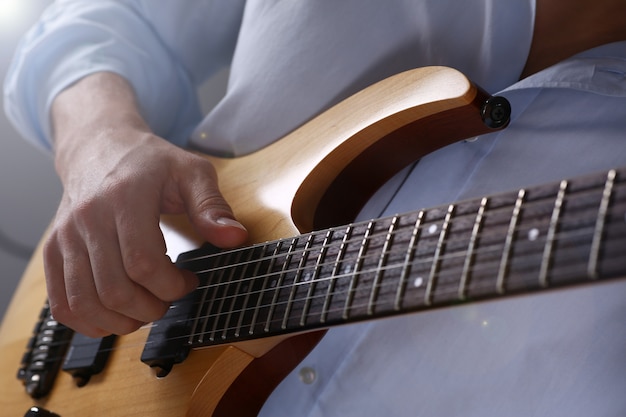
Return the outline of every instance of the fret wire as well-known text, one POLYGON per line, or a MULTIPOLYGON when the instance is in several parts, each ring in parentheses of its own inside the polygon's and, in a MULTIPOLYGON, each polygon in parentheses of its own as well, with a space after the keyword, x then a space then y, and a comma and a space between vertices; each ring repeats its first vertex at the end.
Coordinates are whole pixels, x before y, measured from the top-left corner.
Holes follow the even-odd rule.
POLYGON ((294 279, 293 283, 291 287, 289 296, 285 310, 281 326, 282 329, 286 329, 293 302, 298 285, 301 280, 302 273, 305 268, 306 263, 315 234, 310 234, 307 239, 301 256, 299 262, 294 279))
POLYGON ((298 237, 294 237, 288 249, 282 269, 276 284, 276 288, 273 295, 271 304, 270 305, 270 309, 266 321, 264 329, 265 332, 269 332, 270 328, 271 319, 273 315, 276 306, 276 302, 286 273, 292 257, 294 249, 298 241, 298 237))
POLYGON ((328 314, 330 305, 330 301, 334 292, 336 280, 338 276, 339 268, 343 261, 348 243, 351 238, 353 229, 352 225, 348 225, 344 234, 344 236, 340 245, 338 253, 334 263, 333 268, 331 273, 326 296, 324 300, 320 322, 323 323, 326 321, 328 314))
POLYGON ((438 271, 441 260, 440 258, 443 250, 451 218, 455 209, 455 205, 450 205, 443 222, 442 228, 436 248, 430 272, 424 297, 424 302, 427 306, 432 304, 433 290, 435 286, 436 275, 438 271))
POLYGON ((411 237, 409 242, 398 285, 394 306, 394 310, 400 310, 406 286, 407 281, 410 271, 410 266, 413 262, 417 240, 418 240, 422 221, 425 215, 425 211, 422 210, 418 213, 416 221, 412 231, 411 237))
MULTIPOLYGON (((593 228, 589 227, 583 231, 578 230, 574 232, 570 232, 565 236, 587 236, 591 237, 593 234, 593 228)), ((386 265, 384 268, 385 271, 393 270, 393 269, 397 270, 403 268, 403 262, 399 262, 391 265, 386 265)), ((442 286, 446 285, 451 288, 453 287, 455 288, 454 292, 458 292, 458 284, 452 283, 444 284, 443 282, 441 285, 442 286)), ((452 256, 460 257, 465 255, 465 251, 458 251, 452 256)), ((487 250, 492 251, 499 251, 498 247, 497 245, 493 245, 487 250)), ((372 272, 376 270, 374 269, 370 270, 361 270, 362 273, 372 272)), ((420 261, 430 263, 430 260, 425 258, 420 261)), ((388 284, 383 281, 382 285, 396 285, 390 283, 388 284)), ((541 257, 541 250, 537 254, 540 259, 541 257)), ((286 285, 281 288, 290 288, 290 285, 286 285)), ((445 255, 440 259, 448 259, 444 257, 449 256, 450 255, 445 255)), ((557 235, 556 238, 564 238, 560 235, 557 235)), ((475 252, 480 254, 480 248, 475 252)), ((345 274, 342 276, 347 276, 352 274, 345 274)), ((284 301, 282 303, 286 305, 287 301, 284 301)), ((294 299, 294 301, 298 301, 300 299, 294 299)), ((332 278, 325 278, 329 280, 332 278)), ((320 294, 319 297, 323 297, 320 294)), ((277 302, 280 304, 282 302, 277 302)), ((343 275, 339 275, 340 277, 343 275)))
POLYGON ((306 323, 306 318, 310 308, 311 302, 318 278, 320 269, 324 261, 329 244, 332 239, 333 234, 333 230, 329 229, 326 234, 316 261, 314 269, 313 277, 311 278, 300 320, 300 325, 305 327, 306 323))
POLYGON ((191 328, 190 335, 188 343, 193 343, 193 338, 197 331, 200 318, 201 318, 201 310, 205 303, 209 290, 213 288, 207 285, 202 288, 202 293, 198 305, 199 311, 194 320, 193 319, 193 324, 191 328))
MULTIPOLYGON (((458 285, 451 283, 447 284, 441 284, 441 288, 437 292, 444 294, 452 294, 458 292, 458 285)), ((352 306, 356 308, 368 306, 366 302, 361 303, 356 303, 352 306)), ((589 228, 587 236, 592 236, 592 228, 589 228)), ((395 268, 401 268, 402 266, 400 263, 392 267, 395 268)), ((339 311, 343 309, 338 308, 330 311, 339 311)), ((383 283, 383 285, 394 285, 390 283, 387 284, 383 283)), ((323 295, 319 295, 318 297, 323 297, 323 295)), ((364 298, 359 298, 362 300, 364 298)))
POLYGON ((610 170, 607 175, 607 177, 603 191, 602 197, 596 220, 594 233, 592 241, 587 271, 588 277, 594 280, 598 279, 598 262, 607 214, 610 201, 617 173, 615 170, 610 170))
POLYGON ((392 218, 383 246, 376 271, 370 295, 370 300, 368 305, 367 312, 371 316, 374 312, 374 303, 377 298, 379 289, 378 289, 383 273, 383 269, 386 263, 390 247, 393 241, 393 235, 398 223, 398 217, 397 215, 392 218))
MULTIPOLYGON (((458 285, 452 282, 447 283, 442 283, 437 292, 445 295, 456 294, 458 291, 458 285)), ((363 296, 358 300, 362 300, 358 303, 355 298, 353 308, 363 307, 367 306, 369 302, 369 298, 366 300, 363 296)), ((396 285, 389 282, 383 282, 382 284, 383 286, 387 285, 391 286, 392 285, 396 285)), ((396 265, 392 268, 400 268, 402 265, 396 265)), ((338 308, 334 311, 340 311, 342 308, 338 308)), ((587 235, 591 235, 591 231, 589 231, 587 235)), ((487 281, 483 284, 489 284, 487 281)))
MULTIPOLYGON (((217 254, 206 255, 208 254, 201 255, 195 258, 190 258, 185 260, 185 263, 189 263, 195 261, 206 259, 213 257, 219 257, 226 253, 234 253, 244 250, 248 248, 244 248, 240 249, 237 249, 220 252, 217 254)), ((197 270, 194 272, 198 273, 209 272, 206 270, 197 270)), ((353 224, 353 226, 355 225, 368 223, 370 222, 361 222, 353 224)), ((415 213, 416 212, 403 214, 403 216, 407 216, 415 213)), ((291 238, 280 239, 286 241, 291 241, 291 238)), ((385 219, 381 218, 379 219, 375 219, 375 221, 380 221, 385 219)), ((315 232, 319 234, 325 233, 325 231, 315 232)), ((222 268, 227 268, 231 267, 231 265, 227 265, 222 268)), ((307 236, 307 234, 303 235, 299 235, 299 237, 307 236)), ((251 246, 249 248, 256 246, 261 245, 259 244, 251 246)), ((278 242, 279 240, 275 241, 278 242)))
MULTIPOLYGON (((447 285, 447 288, 443 289, 442 293, 446 294, 450 294, 458 292, 457 291, 457 286, 455 285, 447 285)), ((368 304, 365 302, 361 304, 357 303, 353 304, 355 308, 364 307, 368 304)), ((179 336, 166 339, 168 340, 174 340, 188 337, 188 335, 182 335, 184 336, 179 336)), ((342 309, 338 308, 330 311, 338 311, 342 309)), ((407 310, 407 312, 412 311, 414 310, 412 308, 411 310, 407 310)), ((414 311, 419 311, 420 309, 418 308, 414 311)), ((321 294, 320 296, 317 297, 321 297, 321 294)), ((197 347, 198 345, 194 346, 197 347)), ((578 281, 581 282, 583 281, 578 281)), ((233 329, 228 329, 231 330, 233 329)))
MULTIPOLYGON (((202 343, 207 330, 208 320, 219 292, 220 286, 222 285, 225 272, 228 271, 224 268, 216 269, 215 272, 218 272, 217 277, 218 285, 213 285, 214 291, 213 295, 206 310, 206 316, 203 317, 203 324, 198 335, 200 343, 202 343)), ((221 259, 227 264, 230 259, 233 253, 228 253, 230 254, 221 259)), ((199 311, 202 311, 202 305, 201 303, 199 311)))
MULTIPOLYGON (((458 291, 458 287, 455 283, 451 283, 444 285, 443 283, 438 291, 443 295, 456 294, 458 291)), ((353 305, 354 308, 365 307, 368 305, 369 299, 368 297, 368 301, 356 302, 353 305)), ((332 312, 343 311, 343 307, 338 307, 329 311, 332 312)), ((391 283, 383 283, 383 285, 396 285, 391 283)), ((277 320, 273 320, 272 323, 277 323, 277 320)), ((323 297, 323 295, 318 295, 315 297, 323 297)), ((283 304, 287 303, 284 300, 283 304)), ((298 299, 294 301, 299 301, 298 299)))
MULTIPOLYGON (((219 302, 217 310, 213 320, 213 324, 209 338, 210 341, 214 341, 217 332, 219 319, 223 313, 224 309, 224 304, 228 296, 228 292, 229 288, 233 282, 232 278, 236 269, 237 268, 230 268, 227 281, 224 287, 224 296, 219 302)), ((236 264, 239 264, 243 251, 236 251, 236 264)), ((241 280, 238 280, 238 284, 240 284, 241 280)), ((227 318, 230 314, 229 312, 227 318)))
MULTIPOLYGON (((345 243, 343 249, 340 250, 338 254, 338 259, 343 257, 345 250, 345 246, 350 242, 356 242, 356 239, 350 241, 350 233, 348 232, 344 237, 343 242, 345 243)), ((333 274, 337 276, 347 276, 352 275, 353 271, 348 274, 343 274, 341 275, 337 274, 337 268, 340 266, 338 261, 333 262, 334 270, 333 274)), ((406 272, 410 267, 410 262, 402 262, 403 270, 403 274, 406 274, 406 272)), ((445 260, 449 256, 457 257, 462 255, 458 254, 452 254, 450 255, 440 255, 438 260, 445 260)), ((413 234, 413 241, 419 233, 420 228, 416 227, 415 226, 413 234)), ((287 273, 296 271, 296 269, 286 269, 281 272, 287 273)), ((293 247, 290 251, 292 256, 301 252, 299 251, 293 250, 293 247)), ((367 273, 376 271, 376 268, 371 270, 361 270, 361 272, 367 273)), ((370 258, 367 254, 366 256, 361 256, 361 261, 370 258)), ((422 218, 424 214, 420 214, 417 218, 422 218)), ((255 278, 263 278, 263 276, 259 276, 255 278)), ((238 282, 235 280, 230 282, 233 283, 238 282)), ((219 270, 223 271, 225 269, 221 268, 219 270)), ((452 220, 448 223, 452 224, 452 220)), ((370 234, 370 240, 372 237, 370 234)), ((420 221, 418 220, 416 224, 420 221)), ((463 251, 463 256, 465 253, 463 251)), ((270 256, 266 258, 271 258, 270 256)), ((227 270, 231 268, 226 268, 227 270)), ((285 267, 283 264, 283 268, 285 267)), ((415 245, 415 243, 412 244, 415 245)), ((406 252, 409 253, 409 251, 406 252)))
POLYGON ((260 309, 264 293, 267 288, 267 284, 270 277, 272 276, 271 271, 273 271, 276 261, 280 252, 282 248, 283 241, 278 241, 276 246, 272 254, 268 268, 268 273, 264 275, 262 285, 253 314, 249 330, 249 334, 252 335, 257 322, 260 309))
MULTIPOLYGON (((212 269, 204 269, 194 270, 194 272, 198 274, 215 272, 216 269, 229 269, 238 265, 232 264, 228 265, 224 265, 220 267, 212 269)), ((221 252, 216 255, 211 255, 214 257, 220 257, 226 254, 234 254, 242 250, 234 250, 228 251, 221 252)), ((353 243, 357 241, 356 239, 352 241, 346 241, 346 243, 353 243)), ((300 238, 308 236, 308 234, 297 236, 300 238)), ((294 250, 292 254, 298 254, 298 251, 294 250)), ((450 224, 453 224, 454 220, 450 220, 450 224)), ((270 257, 275 255, 271 255, 266 258, 267 261, 270 257)), ((407 216, 414 213, 406 213, 407 216)), ((208 260, 211 256, 205 256, 208 260)), ((379 219, 375 221, 380 221, 385 219, 379 219)), ((252 248, 258 246, 258 245, 249 247, 252 248)), ((286 241, 291 239, 283 239, 286 241)), ((200 257, 196 259, 200 259, 204 257, 200 257)), ((258 262, 255 260, 251 262, 258 262)), ((421 212, 419 215, 423 215, 421 212)), ((279 240, 275 242, 280 242, 279 240)))
POLYGON ((543 287, 548 287, 548 274, 551 262, 554 239, 558 225, 560 214, 566 191, 568 185, 568 181, 561 181, 551 217, 542 259, 539 277, 539 284, 543 287))
POLYGON ((369 238, 374 226, 374 222, 370 221, 368 224, 362 240, 355 264, 354 273, 351 280, 344 307, 343 316, 344 319, 348 319, 350 307, 354 296, 354 292, 358 283, 359 274, 369 242, 369 238))
MULTIPOLYGON (((457 250, 457 251, 448 253, 440 256, 438 260, 442 261, 456 258, 465 257, 466 252, 465 250, 461 251, 457 250)), ((404 262, 399 262, 392 265, 387 265, 383 268, 383 272, 390 269, 404 269, 406 266, 404 262)), ((417 260, 421 263, 431 264, 433 260, 429 257, 423 257, 417 260)), ((377 267, 373 267, 370 269, 361 269, 360 273, 374 273, 377 271, 377 267)), ((338 274, 335 272, 336 277, 344 277, 351 276, 354 272, 349 272, 338 274)), ((493 251, 498 250, 496 246, 492 245, 484 250, 493 251)), ((294 268, 292 269, 286 269, 282 272, 288 273, 298 271, 294 268)), ((291 288, 291 284, 280 287, 280 289, 291 288)), ((238 282, 238 280, 234 280, 229 283, 232 284, 238 282)), ((324 278, 330 280, 334 277, 324 278)), ((227 299, 233 296, 227 295, 227 299)), ((367 259, 368 255, 362 258, 367 259)), ((265 276, 260 276, 256 278, 261 278, 265 276)), ((477 254, 482 252, 476 251, 477 254)), ((255 292, 262 292, 259 290, 255 292)), ((219 302, 219 299, 215 300, 219 302)))
MULTIPOLYGON (((439 258, 439 260, 445 259, 446 258, 440 255, 439 258)), ((450 223, 451 225, 453 220, 451 218, 450 223)), ((325 310, 327 311, 328 309, 326 306, 325 310)), ((326 312, 325 314, 327 314, 326 312)))
POLYGON ((505 294, 505 279, 508 268, 508 263, 510 258, 512 246, 513 238, 516 232, 522 205, 526 195, 526 189, 520 189, 515 204, 506 237, 502 253, 502 256, 498 271, 496 283, 496 289, 499 294, 505 294))
MULTIPOLYGON (((246 293, 243 301, 242 308, 242 313, 239 314, 239 317, 237 322, 237 326, 235 330, 235 336, 239 337, 244 318, 244 312, 246 311, 250 296, 252 293, 253 283, 255 277, 259 276, 259 270, 263 262, 255 262, 254 269, 250 277, 245 278, 249 285, 249 289, 246 293)), ((261 260, 265 257, 266 250, 267 248, 267 244, 264 244, 261 250, 261 260)), ((251 250, 251 258, 255 251, 251 250)))
MULTIPOLYGON (((250 248, 250 250, 241 253, 246 253, 246 261, 242 263, 241 272, 240 276, 244 278, 237 280, 234 293, 235 295, 231 298, 227 316, 226 316, 221 337, 223 340, 226 339, 226 332, 232 318, 232 314, 235 307, 236 302, 237 298, 241 293, 241 287, 243 282, 248 280, 245 277, 246 271, 250 265, 250 261, 254 252, 254 248, 250 248)), ((237 269, 237 267, 232 269, 233 275, 237 269)), ((249 291, 247 295, 249 297, 249 291)))
POLYGON ((486 197, 482 199, 472 230, 461 275, 458 291, 458 298, 463 301, 466 297, 466 288, 472 262, 474 255, 474 250, 482 224, 483 218, 488 202, 488 198, 486 197))
MULTIPOLYGON (((556 228, 555 228, 553 236, 552 241, 555 241, 557 237, 560 233, 557 232, 558 227, 556 228)), ((597 232, 598 228, 596 226, 595 230, 597 231, 590 236, 595 236, 597 232)), ((520 208, 522 203, 521 202, 523 198, 518 198, 518 199, 520 202, 520 208)), ((605 213, 602 217, 607 217, 609 213, 605 213)), ((519 214, 519 213, 516 215, 515 213, 513 217, 517 217, 519 214)), ((511 241, 511 245, 510 243, 509 248, 511 247, 512 243, 511 241)), ((227 292, 229 291, 225 291, 225 294, 229 293, 227 292)), ((511 223, 513 223, 513 219, 512 218, 511 223)), ((554 222, 552 222, 549 224, 554 224, 554 222)), ((505 258, 505 255, 503 255, 503 258, 505 258)), ((441 257, 442 260, 445 257, 441 257)), ((407 266, 403 266, 404 269, 407 266)), ((608 205, 607 207, 607 212, 608 210, 608 205)), ((521 207, 519 211, 517 212, 521 211, 521 207)), ((545 252, 545 247, 544 249, 544 254, 545 252)), ((596 224, 597 226, 597 222, 596 220, 596 224)), ((515 229, 516 227, 512 228, 515 229)), ((545 258, 546 257, 542 258, 545 259, 545 258)), ((334 265, 337 266, 337 265, 338 264, 334 265)), ((340 310, 338 309, 337 309, 338 311, 340 310)), ((605 187, 606 189, 606 184, 605 187)), ((557 219, 558 221, 558 216, 557 219)), ((400 267, 399 265, 398 268, 400 267)), ((602 227, 604 227, 603 225, 602 227)), ((328 311, 330 311, 329 309, 328 311)), ((517 206, 517 203, 516 204, 517 206)), ((506 244, 505 245, 506 247, 506 244)), ((215 286, 214 287, 215 289, 215 286)))

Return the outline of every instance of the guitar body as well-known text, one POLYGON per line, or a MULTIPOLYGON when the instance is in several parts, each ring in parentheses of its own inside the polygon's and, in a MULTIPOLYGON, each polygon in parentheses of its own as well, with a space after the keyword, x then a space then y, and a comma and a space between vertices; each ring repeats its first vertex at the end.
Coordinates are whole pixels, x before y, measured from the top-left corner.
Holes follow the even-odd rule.
MULTIPOLYGON (((488 97, 461 74, 449 68, 431 67, 403 73, 374 85, 339 104, 274 144, 258 152, 236 159, 224 159, 208 156, 218 171, 221 190, 234 209, 236 217, 250 230, 250 244, 293 236, 316 229, 350 222, 365 201, 387 180, 402 168, 429 152, 458 140, 489 131, 480 116, 481 107, 488 97)), ((77 387, 69 373, 59 372, 50 393, 41 399, 33 400, 15 375, 46 296, 41 244, 25 272, 0 329, 0 408, 5 416, 22 416, 32 406, 37 405, 65 417, 88 415, 125 416, 165 416, 254 415, 275 386, 313 347, 323 333, 319 331, 288 337, 274 337, 235 344, 194 350, 165 377, 157 378, 154 371, 139 360, 150 329, 141 329, 132 334, 118 338, 102 372, 93 376, 84 387, 77 387)), ((177 253, 168 236, 179 235, 196 240, 183 218, 169 218, 162 221, 170 254, 177 253)))

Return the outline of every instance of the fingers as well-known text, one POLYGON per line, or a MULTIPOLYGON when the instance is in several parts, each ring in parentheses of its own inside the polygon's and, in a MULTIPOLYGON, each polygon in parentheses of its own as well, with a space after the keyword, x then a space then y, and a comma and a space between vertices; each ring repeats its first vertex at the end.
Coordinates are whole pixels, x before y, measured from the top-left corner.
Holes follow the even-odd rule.
MULTIPOLYGON (((119 243, 123 235, 113 235, 108 239, 102 239, 106 232, 102 232, 95 235, 101 240, 89 240, 89 264, 84 267, 91 267, 93 275, 93 281, 97 294, 98 300, 106 310, 115 312, 132 319, 139 323, 146 323, 159 319, 166 311, 171 300, 166 300, 153 293, 149 288, 134 280, 127 270, 123 261, 124 251, 123 246, 119 243)), ((117 232, 121 233, 124 229, 116 228, 117 232)), ((155 263, 155 270, 159 266, 155 263)))
MULTIPOLYGON (((198 281, 196 276, 186 271, 178 270, 166 254, 166 246, 158 224, 158 215, 153 218, 143 216, 139 220, 135 219, 134 213, 126 213, 118 218, 117 229, 124 232, 119 235, 119 241, 121 257, 119 264, 124 266, 121 273, 128 277, 129 281, 146 290, 157 299, 166 302, 174 301, 181 298, 198 286, 198 281)), ((128 283, 121 280, 108 280, 116 290, 121 286, 128 283)))
POLYGON ((123 155, 114 163, 107 163, 99 173, 88 176, 73 175, 67 184, 54 227, 44 251, 44 257, 50 305, 55 318, 70 327, 88 336, 97 337, 112 333, 127 334, 163 316, 172 301, 182 298, 198 285, 197 277, 189 271, 179 270, 166 255, 166 247, 159 225, 160 211, 186 213, 203 237, 217 246, 230 247, 241 245, 247 238, 247 231, 234 218, 232 211, 219 192, 215 171, 208 161, 158 141, 147 148, 123 155))
POLYGON ((216 174, 211 164, 207 161, 201 160, 198 164, 198 168, 190 172, 187 178, 183 181, 179 181, 178 189, 187 213, 192 223, 205 240, 219 247, 230 248, 244 244, 248 236, 246 228, 236 220, 231 208, 219 191, 216 174))
POLYGON ((130 332, 139 327, 141 323, 112 311, 106 310, 100 302, 92 277, 88 254, 82 245, 78 243, 80 239, 68 238, 69 234, 52 233, 44 248, 44 262, 49 301, 52 313, 56 320, 87 336, 94 337, 102 337, 112 333, 123 334, 130 332))
POLYGON ((109 211, 110 206, 95 202, 73 210, 70 215, 65 214, 63 202, 55 229, 45 247, 46 276, 51 307, 55 318, 70 327, 88 336, 96 337, 111 333, 126 334, 135 330, 145 323, 157 320, 168 310, 169 302, 182 297, 197 286, 197 278, 192 274, 178 270, 165 255, 165 245, 157 222, 150 222, 151 216, 137 216, 135 211, 126 209, 109 211))

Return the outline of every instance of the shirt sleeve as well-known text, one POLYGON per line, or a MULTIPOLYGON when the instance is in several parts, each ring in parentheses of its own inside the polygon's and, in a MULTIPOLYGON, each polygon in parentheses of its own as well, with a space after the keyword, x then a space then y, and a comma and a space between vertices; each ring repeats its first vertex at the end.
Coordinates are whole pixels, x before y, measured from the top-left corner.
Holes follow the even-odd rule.
POLYGON ((182 0, 155 3, 147 0, 59 0, 47 9, 37 23, 24 37, 18 47, 4 84, 4 101, 6 114, 24 137, 47 150, 52 150, 49 112, 52 101, 59 92, 86 75, 103 71, 113 72, 127 79, 134 89, 142 114, 155 133, 179 145, 185 145, 191 130, 202 119, 195 88, 213 73, 229 63, 233 53, 243 10, 243 0, 230 2, 182 0))

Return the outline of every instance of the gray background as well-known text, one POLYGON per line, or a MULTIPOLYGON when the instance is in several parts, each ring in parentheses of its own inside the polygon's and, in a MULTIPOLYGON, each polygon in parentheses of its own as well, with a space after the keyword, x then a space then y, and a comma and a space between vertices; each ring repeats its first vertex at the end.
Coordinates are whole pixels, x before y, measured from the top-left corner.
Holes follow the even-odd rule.
MULTIPOLYGON (((4 313, 14 289, 27 263, 30 251, 36 246, 42 233, 53 216, 61 194, 61 187, 54 170, 51 157, 23 140, 13 128, 2 111, 0 115, 0 226, 0 316, 4 313)), ((42 11, 52 1, 48 0, 0 0, 0 78, 4 80, 11 58, 20 38, 33 23, 42 11)))

